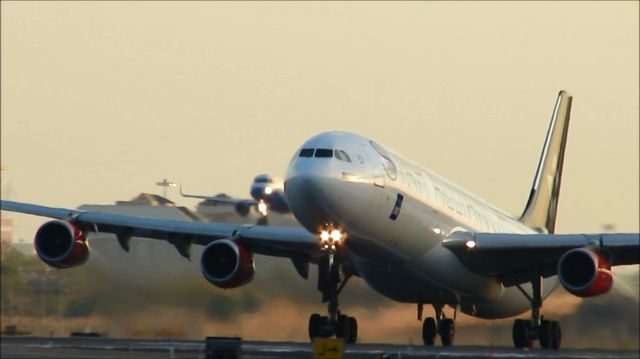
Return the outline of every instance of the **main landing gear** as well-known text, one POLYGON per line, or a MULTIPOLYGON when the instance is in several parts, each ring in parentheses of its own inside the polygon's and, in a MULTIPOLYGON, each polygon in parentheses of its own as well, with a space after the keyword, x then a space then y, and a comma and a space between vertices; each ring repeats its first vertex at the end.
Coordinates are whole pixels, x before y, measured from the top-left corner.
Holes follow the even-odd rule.
POLYGON ((520 348, 532 348, 534 340, 539 340, 541 347, 547 349, 559 349, 561 342, 561 331, 560 324, 556 321, 544 320, 540 312, 540 308, 542 305, 542 299, 541 295, 542 287, 542 279, 539 273, 534 273, 531 280, 533 296, 529 296, 519 285, 517 287, 530 302, 532 309, 531 319, 527 320, 519 319, 515 320, 513 327, 513 339, 515 347, 520 348))
POLYGON ((328 302, 328 315, 312 314, 309 319, 309 336, 312 341, 316 338, 328 338, 333 336, 344 339, 346 343, 352 344, 357 341, 358 331, 358 325, 355 318, 342 314, 338 308, 338 296, 352 275, 352 269, 345 263, 337 250, 340 243, 340 238, 336 234, 337 240, 333 238, 322 237, 323 248, 327 251, 327 256, 319 265, 318 289, 322 292, 323 298, 323 303, 328 302), (330 243, 325 246, 325 242, 330 243))
MULTIPOLYGON (((456 311, 453 319, 447 318, 444 313, 442 304, 433 304, 434 309, 436 314, 435 318, 431 317, 425 318, 423 324, 423 340, 425 345, 434 345, 436 336, 440 334, 441 341, 443 346, 448 346, 452 344, 455 336, 455 316, 456 311)), ((418 320, 422 320, 422 304, 418 304, 418 320)))

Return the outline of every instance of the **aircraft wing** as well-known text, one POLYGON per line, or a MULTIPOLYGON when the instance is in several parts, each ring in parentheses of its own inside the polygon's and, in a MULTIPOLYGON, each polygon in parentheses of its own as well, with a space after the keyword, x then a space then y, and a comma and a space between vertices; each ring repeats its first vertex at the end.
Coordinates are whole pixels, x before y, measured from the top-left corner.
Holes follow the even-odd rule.
POLYGON ((256 201, 253 199, 243 199, 228 197, 225 195, 221 195, 211 196, 190 194, 184 193, 182 189, 182 185, 180 185, 180 195, 186 198, 201 199, 220 204, 228 204, 235 205, 239 203, 248 206, 255 205, 256 201))
POLYGON ((319 253, 319 243, 315 235, 307 231, 303 228, 241 225, 152 218, 58 208, 54 208, 31 204, 1 200, 0 209, 10 211, 58 219, 68 221, 89 232, 111 233, 115 234, 123 247, 128 250, 126 243, 130 237, 140 237, 153 239, 166 240, 173 244, 178 248, 194 244, 205 245, 218 239, 231 238, 244 245, 254 253, 298 259, 302 257, 312 261, 319 253))
POLYGON ((627 233, 615 234, 611 233, 595 234, 510 234, 459 232, 455 232, 441 243, 456 255, 464 265, 478 274, 496 276, 501 280, 504 285, 510 286, 530 281, 532 270, 539 270, 542 277, 548 277, 556 274, 560 258, 569 250, 584 247, 589 248, 605 256, 611 266, 635 264, 640 263, 640 235, 636 233, 627 233))

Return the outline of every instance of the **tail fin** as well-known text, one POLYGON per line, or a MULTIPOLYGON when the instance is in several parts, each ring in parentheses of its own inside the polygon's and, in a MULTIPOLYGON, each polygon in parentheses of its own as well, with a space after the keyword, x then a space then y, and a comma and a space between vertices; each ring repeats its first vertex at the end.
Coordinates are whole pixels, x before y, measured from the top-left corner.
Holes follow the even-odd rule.
POLYGON ((520 220, 524 224, 536 229, 541 232, 554 233, 564 156, 569 124, 572 97, 564 91, 559 92, 542 152, 529 198, 520 220))

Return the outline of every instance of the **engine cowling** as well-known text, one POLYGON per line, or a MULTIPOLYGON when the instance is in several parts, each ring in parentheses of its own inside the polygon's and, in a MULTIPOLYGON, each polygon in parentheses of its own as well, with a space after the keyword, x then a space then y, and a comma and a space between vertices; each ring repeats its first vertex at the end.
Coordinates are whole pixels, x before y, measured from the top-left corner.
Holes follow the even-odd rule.
POLYGON ((78 227, 68 222, 57 220, 53 220, 42 225, 38 230, 35 237, 34 244, 36 252, 42 261, 53 267, 60 268, 68 268, 81 265, 89 258, 89 249, 86 240, 85 233, 78 227))
POLYGON ((558 266, 558 276, 561 283, 567 291, 577 296, 584 297, 596 296, 608 292, 613 283, 613 277, 610 264, 607 259, 600 254, 590 249, 584 248, 577 248, 569 251, 560 258, 558 266))
POLYGON ((201 259, 201 270, 204 277, 212 284, 220 288, 227 289, 239 287, 250 282, 254 276, 254 265, 251 252, 242 246, 230 240, 225 239, 215 241, 208 245, 203 252, 201 259))
POLYGON ((235 206, 235 209, 238 215, 244 217, 248 215, 250 208, 250 206, 245 203, 241 201, 242 202, 238 202, 235 206))

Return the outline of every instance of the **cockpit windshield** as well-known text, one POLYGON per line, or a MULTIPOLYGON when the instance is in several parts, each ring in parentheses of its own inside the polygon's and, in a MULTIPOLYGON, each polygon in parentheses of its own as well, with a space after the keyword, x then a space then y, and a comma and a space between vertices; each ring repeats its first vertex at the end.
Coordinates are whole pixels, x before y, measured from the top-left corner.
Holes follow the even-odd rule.
POLYGON ((257 183, 272 183, 272 181, 273 181, 271 177, 264 175, 260 175, 256 177, 255 176, 254 182, 257 183))
POLYGON ((310 148, 304 148, 300 150, 298 157, 307 158, 315 157, 316 158, 335 158, 341 161, 347 162, 351 162, 351 157, 343 150, 338 149, 316 148, 318 149, 310 148))

